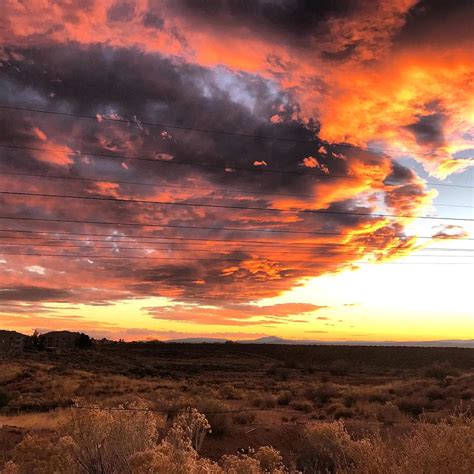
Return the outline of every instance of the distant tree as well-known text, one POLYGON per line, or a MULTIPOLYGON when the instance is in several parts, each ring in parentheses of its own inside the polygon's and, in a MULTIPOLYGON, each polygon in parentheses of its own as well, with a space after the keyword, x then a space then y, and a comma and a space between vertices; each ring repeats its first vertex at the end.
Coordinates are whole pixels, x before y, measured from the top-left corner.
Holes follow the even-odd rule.
POLYGON ((90 348, 94 345, 93 344, 91 339, 87 334, 81 333, 78 338, 76 342, 76 347, 80 349, 85 349, 90 348))
POLYGON ((30 343, 32 348, 37 349, 41 348, 40 347, 41 340, 39 331, 36 329, 35 329, 30 339, 30 343))

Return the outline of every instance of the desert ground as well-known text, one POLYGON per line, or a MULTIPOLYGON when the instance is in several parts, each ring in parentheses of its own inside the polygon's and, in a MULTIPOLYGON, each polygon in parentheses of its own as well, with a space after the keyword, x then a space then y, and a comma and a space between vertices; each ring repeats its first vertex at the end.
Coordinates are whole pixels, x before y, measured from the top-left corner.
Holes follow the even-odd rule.
POLYGON ((470 349, 397 347, 299 346, 232 344, 117 343, 97 345, 92 349, 52 353, 31 351, 20 355, 2 354, 0 361, 0 467, 5 473, 87 472, 357 472, 474 472, 474 466, 474 351, 470 349), (117 462, 117 451, 124 455, 117 462))

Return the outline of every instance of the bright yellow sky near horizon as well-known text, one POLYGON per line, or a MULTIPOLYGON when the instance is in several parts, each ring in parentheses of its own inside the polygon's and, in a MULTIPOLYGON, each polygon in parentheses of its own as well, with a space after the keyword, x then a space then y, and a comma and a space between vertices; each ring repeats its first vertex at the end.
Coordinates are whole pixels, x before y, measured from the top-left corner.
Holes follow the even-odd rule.
MULTIPOLYGON (((62 311, 81 317, 82 325, 86 328, 91 324, 93 334, 100 336, 101 331, 97 326, 102 326, 105 336, 129 339, 170 339, 182 337, 220 337, 229 333, 229 338, 242 339, 258 337, 264 334, 293 339, 376 341, 411 341, 474 338, 474 313, 472 279, 474 269, 472 265, 441 265, 437 264, 405 265, 406 261, 414 261, 412 256, 393 263, 362 265, 360 269, 321 276, 307 280, 304 284, 277 297, 256 302, 257 306, 291 302, 300 303, 305 302, 328 307, 294 318, 308 322, 292 322, 292 316, 283 324, 272 327, 260 326, 241 326, 214 324, 203 325, 194 323, 154 319, 142 308, 169 304, 164 298, 151 298, 119 301, 108 306, 79 305, 73 309, 62 311), (143 328, 142 332, 125 333, 127 329, 143 328)), ((58 309, 68 305, 50 304, 58 309)))

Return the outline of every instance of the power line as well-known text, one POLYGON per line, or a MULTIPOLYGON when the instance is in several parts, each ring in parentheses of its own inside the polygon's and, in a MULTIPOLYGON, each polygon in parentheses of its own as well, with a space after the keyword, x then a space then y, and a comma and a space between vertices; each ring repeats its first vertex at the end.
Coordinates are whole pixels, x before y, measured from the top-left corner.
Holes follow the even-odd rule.
MULTIPOLYGON (((184 242, 163 242, 154 240, 152 241, 135 241, 100 239, 94 239, 84 238, 80 239, 74 238, 66 238, 56 239, 45 237, 26 237, 4 236, 0 235, 0 239, 18 241, 19 239, 26 240, 48 241, 57 242, 69 241, 86 243, 95 242, 115 244, 160 245, 180 245, 187 250, 189 246, 205 246, 206 251, 216 250, 223 251, 218 248, 210 249, 206 243, 184 242)), ((355 243, 329 243, 316 243, 301 247, 296 247, 305 250, 312 250, 316 248, 336 247, 355 248, 359 248, 368 246, 374 248, 374 252, 377 250, 387 250, 385 246, 372 245, 368 244, 363 245, 355 243)), ((434 250, 439 251, 474 251, 474 249, 442 248, 433 247, 413 248, 399 247, 391 250, 430 251, 434 250)), ((250 251, 261 250, 261 246, 253 245, 241 247, 247 241, 242 241, 234 244, 236 247, 229 246, 232 251, 236 250, 243 251, 248 249, 250 251)), ((275 245, 276 248, 287 248, 292 249, 291 253, 295 253, 295 248, 291 245, 275 245)), ((32 245, 37 245, 33 242, 26 242, 32 245)), ((147 247, 132 247, 140 249, 147 247)), ((0 232, 5 232, 5 230, 0 229, 0 232)), ((6 232, 16 232, 14 230, 6 232)), ((265 245, 266 249, 270 245, 265 245)), ((65 234, 69 236, 74 234, 65 234)), ((226 242, 226 246, 230 245, 226 242)), ((54 232, 49 233, 54 234, 54 232)))
MULTIPOLYGON (((225 256, 232 252, 236 253, 257 252, 259 257, 267 255, 277 258, 281 255, 325 255, 329 257, 334 257, 350 255, 351 256, 361 256, 377 252, 377 249, 366 252, 351 252, 345 251, 338 253, 328 253, 328 251, 320 252, 308 251, 304 252, 300 251, 276 251, 272 253, 267 252, 256 249, 245 249, 238 248, 225 252, 225 250, 209 248, 205 249, 173 248, 130 247, 116 246, 96 246, 72 245, 59 243, 59 245, 55 244, 47 243, 40 244, 23 242, 19 243, 6 243, 2 242, 5 246, 16 247, 49 247, 63 249, 73 248, 85 250, 106 249, 115 250, 127 250, 172 252, 185 252, 188 254, 191 252, 204 252, 225 256), (215 252, 221 252, 220 254, 215 252)), ((474 255, 434 255, 430 254, 416 255, 396 255, 396 248, 395 251, 391 256, 423 258, 429 257, 448 258, 474 258, 474 255)), ((417 250, 415 249, 405 249, 401 248, 399 252, 417 250)), ((109 242, 112 244, 117 244, 117 242, 109 242)), ((380 248, 378 250, 382 251, 386 249, 380 248)), ((86 243, 88 241, 81 241, 86 243)))
MULTIPOLYGON (((206 188, 195 186, 177 185, 157 183, 150 183, 120 180, 98 179, 80 177, 64 176, 43 174, 8 172, 0 170, 0 175, 11 176, 18 176, 51 179, 55 179, 79 181, 99 183, 107 183, 123 185, 130 185, 147 186, 161 188, 186 189, 210 192, 214 192, 231 193, 240 195, 245 194, 253 195, 272 196, 310 198, 314 198, 314 195, 308 194, 278 193, 263 192, 243 190, 238 190, 218 187, 210 188, 206 188)), ((441 207, 464 208, 473 209, 473 206, 450 204, 436 203, 435 207, 441 207)), ((438 184, 432 183, 434 185, 438 184)), ((452 186, 456 185, 448 185, 452 186)))
POLYGON ((99 179, 65 176, 27 173, 5 172, 0 170, 0 175, 13 176, 36 177, 51 179, 59 179, 103 183, 103 182, 115 184, 146 186, 164 188, 171 188, 186 189, 204 191, 215 192, 232 193, 241 195, 243 193, 253 195, 273 196, 290 197, 304 197, 313 198, 314 196, 310 194, 275 193, 243 190, 239 190, 217 187, 211 188, 207 188, 196 186, 177 185, 157 183, 127 181, 121 180, 99 179))
MULTIPOLYGON (((49 257, 72 258, 102 259, 107 260, 107 259, 136 260, 155 260, 166 261, 171 260, 176 261, 180 260, 191 261, 205 261, 236 262, 246 262, 251 261, 258 262, 258 260, 250 259, 228 259, 200 258, 185 258, 169 257, 131 256, 89 255, 79 254, 25 253, 14 253, 1 251, 0 255, 49 257)), ((470 263, 464 262, 384 262, 384 265, 474 265, 474 262, 470 263)), ((342 263, 335 261, 322 261, 308 262, 308 260, 281 260, 277 263, 308 264, 311 266, 303 268, 310 268, 318 264, 329 264, 342 263)), ((344 265, 372 265, 378 262, 365 262, 353 261, 344 263, 344 265)))
MULTIPOLYGON (((66 409, 89 410, 112 411, 139 412, 162 413, 164 414, 173 413, 173 414, 180 413, 189 413, 190 407, 187 409, 156 409, 141 407, 132 408, 130 407, 108 407, 96 406, 68 405, 55 404, 51 405, 8 405, 4 407, 8 409, 13 408, 23 410, 27 410, 35 407, 38 410, 66 409)), ((241 409, 224 410, 214 411, 206 411, 206 414, 228 414, 246 412, 273 411, 274 412, 288 413, 284 410, 275 408, 245 408, 241 409)))
POLYGON ((431 216, 423 216, 374 213, 366 213, 343 211, 336 211, 316 209, 307 209, 299 210, 274 208, 258 207, 218 204, 192 203, 188 203, 172 201, 157 201, 134 199, 128 199, 98 196, 78 196, 62 194, 32 193, 24 192, 0 191, 0 195, 23 196, 68 199, 76 199, 106 202, 134 203, 145 204, 165 205, 172 206, 221 209, 244 210, 285 213, 304 214, 327 214, 332 215, 378 217, 386 217, 402 219, 412 218, 432 220, 455 221, 474 221, 474 218, 464 218, 431 216))
MULTIPOLYGON (((265 135, 245 133, 226 130, 221 130, 160 123, 126 119, 124 118, 112 117, 100 114, 101 120, 122 123, 137 125, 138 124, 147 126, 189 131, 239 137, 242 138, 252 138, 265 140, 307 144, 325 145, 330 146, 328 143, 321 140, 303 140, 299 139, 265 135)), ((64 112, 5 105, 0 103, 0 109, 9 110, 38 113, 67 117, 72 117, 92 120, 97 121, 99 117, 98 115, 90 115, 68 112, 64 112)), ((391 149, 382 150, 374 147, 368 147, 362 148, 346 143, 331 145, 335 146, 360 150, 366 150, 378 153, 408 153, 414 155, 437 157, 451 158, 451 155, 443 155, 426 152, 405 151, 401 150, 391 149)))
MULTIPOLYGON (((163 160, 138 156, 130 156, 114 154, 88 152, 39 147, 11 145, 7 144, 0 144, 0 148, 14 149, 58 153, 64 153, 75 156, 91 156, 95 158, 115 159, 135 161, 153 162, 158 164, 177 165, 191 166, 218 169, 226 171, 240 171, 258 173, 270 173, 306 176, 328 179, 340 179, 359 180, 364 177, 356 176, 298 171, 286 170, 278 170, 260 166, 251 168, 231 165, 219 165, 215 164, 190 161, 163 160)), ((474 186, 448 184, 442 183, 424 182, 424 184, 435 186, 474 189, 474 186)), ((398 183, 389 183, 382 180, 373 180, 389 186, 398 186, 402 184, 398 183)))
MULTIPOLYGON (((305 231, 274 229, 263 229, 259 228, 253 229, 245 229, 229 227, 188 226, 175 224, 161 224, 137 223, 110 221, 77 220, 69 219, 64 219, 25 217, 21 216, 0 216, 0 219, 11 220, 17 220, 37 222, 66 223, 82 224, 103 225, 129 226, 136 227, 166 228, 222 231, 271 233, 284 234, 311 235, 326 235, 349 236, 352 234, 324 231, 305 231)), ((372 233, 371 238, 387 237, 404 238, 431 239, 436 238, 436 236, 421 236, 419 235, 409 236, 402 234, 376 234, 372 233)), ((474 240, 474 238, 466 237, 461 238, 453 236, 455 240, 474 240)))
MULTIPOLYGON (((5 232, 27 234, 44 234, 56 236, 82 236, 86 239, 68 238, 55 239, 44 237, 30 237, 0 236, 1 239, 6 239, 51 240, 60 242, 64 241, 87 242, 122 243, 151 244, 176 245, 184 245, 188 246, 193 245, 203 246, 210 242, 214 244, 231 245, 238 245, 239 250, 243 244, 247 244, 259 250, 262 243, 266 247, 295 249, 295 247, 305 249, 310 249, 322 247, 371 247, 375 249, 386 250, 385 246, 368 242, 364 243, 352 242, 343 243, 337 242, 291 242, 278 244, 273 241, 255 240, 210 239, 202 238, 168 237, 146 236, 142 236, 135 234, 127 234, 117 235, 113 234, 93 233, 67 232, 34 230, 14 229, 0 229, 0 232, 5 232), (147 241, 129 242, 121 240, 109 240, 112 239, 155 239, 150 242, 147 241), (106 237, 106 239, 90 239, 91 236, 97 236, 106 237)), ((403 247, 399 247, 392 250, 441 251, 474 251, 474 249, 458 248, 449 248, 427 247, 412 249, 408 249, 403 247)))

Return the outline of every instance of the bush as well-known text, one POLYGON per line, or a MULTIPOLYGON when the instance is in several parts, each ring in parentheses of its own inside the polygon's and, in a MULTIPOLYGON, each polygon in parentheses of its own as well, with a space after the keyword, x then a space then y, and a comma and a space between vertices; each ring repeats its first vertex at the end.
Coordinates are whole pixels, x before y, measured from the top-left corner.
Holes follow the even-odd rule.
POLYGON ((385 424, 390 425, 403 421, 405 418, 398 406, 389 401, 385 405, 377 404, 370 404, 372 412, 377 420, 385 424))
POLYGON ((277 400, 275 397, 271 396, 264 396, 262 397, 258 397, 254 398, 253 403, 254 406, 260 408, 264 409, 267 408, 275 408, 277 404, 277 400))
POLYGON ((263 471, 260 468, 260 464, 258 460, 246 455, 242 456, 232 455, 226 455, 222 457, 222 466, 225 473, 238 474, 259 474, 263 471))
POLYGON ((0 390, 0 408, 6 407, 10 401, 11 399, 10 395, 5 392, 2 390, 0 390))
POLYGON ((311 387, 307 389, 305 393, 307 398, 313 401, 323 403, 323 404, 329 402, 333 398, 340 396, 339 390, 331 384, 323 384, 318 387, 311 387))
POLYGON ((332 423, 316 423, 309 426, 305 431, 305 436, 302 449, 297 461, 297 468, 303 472, 320 473, 329 473, 336 472, 336 467, 345 468, 351 465, 351 454, 353 441, 347 432, 342 422, 337 421, 332 423))
MULTIPOLYGON (((12 451, 11 458, 5 460, 2 472, 6 474, 39 474, 62 473, 87 474, 95 472, 108 473, 117 472, 142 474, 159 473, 188 474, 281 474, 289 472, 283 465, 281 454, 270 446, 261 447, 253 454, 223 456, 219 463, 200 457, 197 451, 208 430, 207 419, 195 410, 190 410, 177 416, 172 426, 164 436, 158 436, 160 421, 152 412, 141 409, 137 411, 106 411, 99 408, 92 410, 74 410, 62 430, 62 435, 27 435, 12 451)), ((360 440, 353 439, 342 422, 310 424, 305 431, 300 453, 296 459, 296 468, 305 473, 378 474, 471 473, 474 465, 474 418, 466 413, 458 413, 435 424, 422 421, 414 423, 410 432, 395 439, 375 433, 360 440)), ((136 407, 145 407, 144 402, 138 401, 136 407)))
POLYGON ((435 363, 426 369, 425 374, 427 377, 431 377, 440 380, 444 380, 447 376, 452 375, 456 375, 457 371, 447 362, 442 362, 440 363, 435 363))
POLYGON ((313 411, 314 407, 312 403, 308 401, 303 401, 299 402, 293 402, 291 405, 292 408, 296 410, 301 411, 305 413, 309 413, 313 411))
POLYGON ((236 389, 233 385, 224 385, 219 391, 219 395, 223 398, 227 400, 237 400, 242 398, 241 395, 240 391, 236 389))
POLYGON ((282 391, 277 397, 277 403, 280 405, 285 406, 289 404, 293 396, 292 392, 290 391, 282 391))
POLYGON ((326 413, 334 415, 334 419, 346 418, 350 418, 353 416, 353 412, 340 403, 334 403, 330 405, 326 408, 326 413))
POLYGON ((234 423, 242 425, 246 425, 250 424, 254 422, 256 418, 256 416, 255 412, 243 411, 245 412, 240 412, 236 413, 233 415, 233 419, 234 423))
POLYGON ((279 452, 270 446, 263 446, 258 449, 254 456, 254 457, 259 463, 261 468, 266 472, 273 472, 279 468, 283 468, 282 457, 279 452))
POLYGON ((359 472, 370 473, 385 473, 389 474, 408 473, 420 474, 427 473, 471 473, 474 465, 474 451, 473 447, 474 431, 474 421, 472 417, 465 414, 457 414, 435 424, 424 422, 419 422, 414 425, 414 429, 411 433, 400 438, 398 444, 391 439, 385 440, 378 434, 360 443, 352 453, 353 465, 345 472, 354 474, 359 472))
POLYGON ((288 380, 288 379, 290 375, 290 371, 288 368, 284 367, 276 366, 274 366, 267 370, 267 375, 272 376, 273 376, 278 379, 284 381, 288 380))
POLYGON ((430 409, 432 406, 432 402, 428 398, 421 396, 412 395, 410 396, 403 397, 396 402, 396 403, 401 410, 405 412, 414 416, 418 416, 426 409, 430 409))
POLYGON ((229 407, 218 399, 201 399, 196 402, 196 408, 205 415, 211 427, 211 433, 214 435, 223 435, 228 434, 231 430, 231 421, 230 416, 227 412, 229 411, 229 407))
POLYGON ((390 397, 389 397, 388 393, 386 393, 380 390, 376 390, 376 391, 369 393, 367 399, 370 402, 376 402, 382 404, 383 404, 388 401, 390 397))

